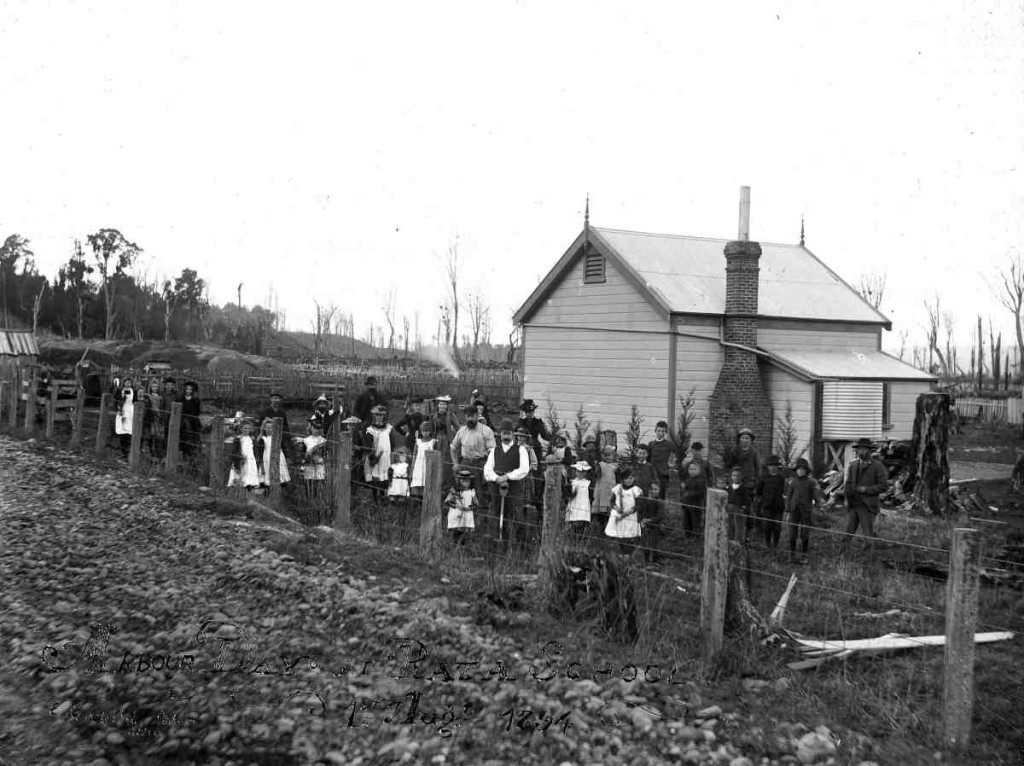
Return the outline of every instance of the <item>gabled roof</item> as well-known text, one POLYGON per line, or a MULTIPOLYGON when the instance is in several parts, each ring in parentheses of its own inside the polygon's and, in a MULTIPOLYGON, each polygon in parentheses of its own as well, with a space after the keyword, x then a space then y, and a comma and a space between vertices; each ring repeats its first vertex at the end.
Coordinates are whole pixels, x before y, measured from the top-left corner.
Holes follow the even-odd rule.
POLYGON ((760 347, 767 354, 770 361, 809 380, 836 379, 854 379, 935 381, 935 377, 881 351, 795 349, 791 348, 779 349, 760 347))
POLYGON ((38 355, 39 351, 33 331, 12 330, 8 330, 0 329, 0 355, 38 355))
MULTIPOLYGON (((720 315, 724 314, 726 277, 724 247, 731 240, 680 235, 655 234, 594 227, 589 227, 573 244, 515 315, 514 322, 525 321, 549 290, 554 287, 580 254, 584 235, 596 250, 612 260, 648 301, 665 313, 720 315)), ((852 288, 804 246, 761 242, 759 296, 759 315, 766 317, 877 324, 890 328, 891 322, 868 303, 852 288)))

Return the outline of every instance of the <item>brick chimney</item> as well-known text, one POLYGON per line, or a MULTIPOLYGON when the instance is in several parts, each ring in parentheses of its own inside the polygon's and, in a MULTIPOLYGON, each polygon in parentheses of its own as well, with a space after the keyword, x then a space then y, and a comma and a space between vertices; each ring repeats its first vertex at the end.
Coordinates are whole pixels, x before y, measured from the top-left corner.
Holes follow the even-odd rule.
POLYGON ((749 351, 757 346, 757 327, 760 244, 749 240, 750 187, 741 187, 739 231, 738 239, 727 244, 724 250, 726 262, 726 293, 724 323, 724 362, 710 401, 710 449, 722 455, 735 445, 737 431, 749 427, 755 434, 755 446, 764 457, 770 452, 772 440, 772 412, 761 377, 756 353, 749 351))

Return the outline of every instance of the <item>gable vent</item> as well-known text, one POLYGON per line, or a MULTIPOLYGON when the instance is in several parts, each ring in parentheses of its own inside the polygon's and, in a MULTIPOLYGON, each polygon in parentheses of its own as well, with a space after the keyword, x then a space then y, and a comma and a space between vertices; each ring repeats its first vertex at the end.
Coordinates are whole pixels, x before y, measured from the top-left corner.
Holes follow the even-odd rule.
POLYGON ((584 275, 584 283, 603 283, 606 281, 605 274, 605 257, 600 253, 589 252, 585 254, 584 275))

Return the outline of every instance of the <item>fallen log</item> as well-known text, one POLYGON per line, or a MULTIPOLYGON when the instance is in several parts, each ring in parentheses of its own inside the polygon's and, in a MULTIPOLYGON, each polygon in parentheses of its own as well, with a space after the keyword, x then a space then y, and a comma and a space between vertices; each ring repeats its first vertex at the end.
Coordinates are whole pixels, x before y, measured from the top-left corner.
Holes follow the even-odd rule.
POLYGON ((792 574, 785 591, 773 610, 770 615, 768 621, 770 626, 775 627, 780 626, 784 618, 784 614, 792 591, 797 581, 796 573, 792 574))

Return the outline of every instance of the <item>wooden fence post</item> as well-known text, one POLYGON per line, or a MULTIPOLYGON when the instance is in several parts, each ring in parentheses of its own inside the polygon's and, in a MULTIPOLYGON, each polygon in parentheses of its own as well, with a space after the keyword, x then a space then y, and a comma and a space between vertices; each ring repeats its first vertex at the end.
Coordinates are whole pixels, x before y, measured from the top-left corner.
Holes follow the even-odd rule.
POLYGON ((50 395, 47 402, 46 421, 46 437, 53 440, 55 433, 55 422, 58 400, 58 386, 54 385, 51 379, 50 395))
POLYGON ((352 461, 352 434, 346 431, 342 432, 339 425, 335 425, 334 438, 334 460, 333 472, 335 479, 335 508, 333 524, 334 529, 348 529, 351 525, 351 483, 352 461))
POLYGON ((28 386, 25 395, 26 407, 23 424, 26 435, 30 436, 34 433, 36 405, 37 371, 33 369, 31 376, 28 380, 28 386))
POLYGON ((172 402, 168 427, 167 449, 165 460, 165 472, 170 475, 176 475, 180 459, 180 433, 182 413, 182 402, 172 402))
POLYGON ((943 712, 943 736, 946 747, 953 750, 963 750, 969 745, 974 698, 974 685, 975 635, 978 607, 980 551, 977 533, 975 529, 957 528, 953 532, 950 554, 950 564, 946 590, 946 620, 944 658, 943 712))
POLYGON ((19 366, 15 371, 15 373, 10 382, 10 387, 8 392, 10 408, 8 414, 8 424, 11 429, 17 428, 17 419, 18 403, 20 398, 21 380, 21 371, 19 366))
POLYGON ((283 418, 274 418, 270 447, 268 484, 269 482, 268 501, 272 508, 279 508, 281 503, 281 485, 280 460, 283 432, 283 418))
POLYGON ((430 450, 423 453, 425 461, 425 482, 420 523, 419 548, 422 554, 429 553, 431 547, 439 535, 441 523, 441 510, 442 472, 443 456, 439 450, 430 450))
POLYGON ((543 514, 538 581, 541 586, 548 582, 553 571, 563 526, 564 515, 562 509, 562 466, 558 463, 549 463, 545 469, 545 483, 543 503, 543 514))
POLYGON ((109 427, 108 418, 111 406, 112 396, 109 392, 102 394, 99 412, 99 420, 96 437, 95 446, 95 452, 102 455, 106 449, 109 436, 109 427))
POLYGON ((704 549, 701 594, 700 623, 702 658, 705 664, 713 664, 722 650, 729 574, 729 547, 728 540, 727 491, 709 488, 707 492, 704 533, 704 549))
POLYGON ((72 450, 80 450, 83 439, 85 399, 85 388, 79 387, 77 391, 76 401, 70 446, 72 450))
POLYGON ((132 428, 130 443, 129 458, 128 464, 129 470, 137 472, 139 470, 141 459, 141 448, 143 432, 143 426, 145 415, 146 399, 135 401, 133 409, 132 428))
POLYGON ((222 469, 225 435, 225 419, 221 414, 213 419, 210 439, 209 460, 209 486, 214 493, 218 493, 223 489, 225 482, 222 469))

